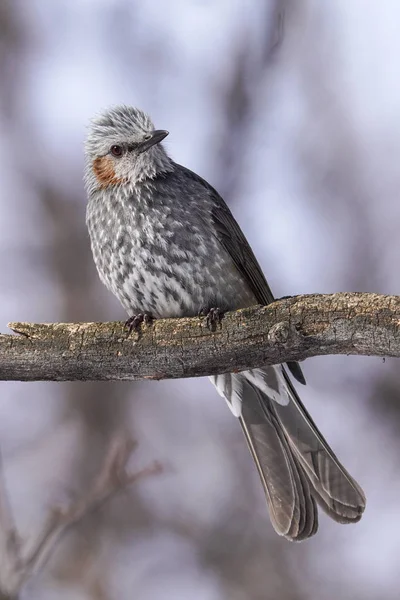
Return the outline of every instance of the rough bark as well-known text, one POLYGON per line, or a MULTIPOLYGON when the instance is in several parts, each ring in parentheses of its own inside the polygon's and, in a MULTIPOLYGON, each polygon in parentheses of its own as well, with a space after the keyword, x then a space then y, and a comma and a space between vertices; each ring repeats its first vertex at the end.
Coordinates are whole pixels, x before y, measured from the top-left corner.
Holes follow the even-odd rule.
POLYGON ((400 357, 400 297, 353 293, 339 293, 330 295, 303 295, 280 300, 268 306, 257 306, 226 314, 221 323, 214 331, 209 331, 204 318, 194 318, 159 320, 150 325, 143 325, 140 332, 128 336, 121 322, 49 324, 12 323, 8 326, 19 335, 0 335, 0 380, 124 380, 178 378, 209 375, 223 372, 236 371, 328 354, 351 354, 400 357))

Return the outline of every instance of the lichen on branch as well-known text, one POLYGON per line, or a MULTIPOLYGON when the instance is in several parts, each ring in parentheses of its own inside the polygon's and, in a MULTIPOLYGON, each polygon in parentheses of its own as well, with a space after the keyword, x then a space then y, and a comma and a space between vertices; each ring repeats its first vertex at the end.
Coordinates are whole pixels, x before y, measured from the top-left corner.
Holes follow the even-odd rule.
POLYGON ((351 354, 400 357, 400 297, 363 293, 338 293, 329 295, 303 295, 279 300, 267 306, 257 306, 227 313, 215 331, 208 331, 205 318, 191 318, 158 320, 151 324, 142 326, 140 332, 128 335, 121 322, 99 323, 58 323, 54 324, 10 323, 9 327, 17 334, 0 334, 0 380, 39 380, 68 381, 77 380, 125 380, 179 378, 209 375, 304 359, 315 356, 333 354, 351 354))

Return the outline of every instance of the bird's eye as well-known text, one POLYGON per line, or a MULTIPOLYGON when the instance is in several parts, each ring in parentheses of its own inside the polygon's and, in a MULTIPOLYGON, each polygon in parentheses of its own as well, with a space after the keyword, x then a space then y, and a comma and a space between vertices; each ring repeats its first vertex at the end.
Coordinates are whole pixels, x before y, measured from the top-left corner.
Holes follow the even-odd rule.
POLYGON ((113 145, 110 150, 111 154, 115 157, 121 157, 123 153, 123 148, 119 145, 113 145))

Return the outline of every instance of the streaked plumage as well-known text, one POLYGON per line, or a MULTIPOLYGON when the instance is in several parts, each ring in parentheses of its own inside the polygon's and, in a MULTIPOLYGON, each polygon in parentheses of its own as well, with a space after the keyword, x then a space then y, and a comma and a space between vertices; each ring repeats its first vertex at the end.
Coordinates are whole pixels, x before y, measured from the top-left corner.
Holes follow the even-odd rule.
MULTIPOLYGON (((87 219, 94 259, 102 281, 118 298, 130 316, 150 312, 155 318, 193 316, 214 306, 226 311, 261 303, 273 302, 273 295, 243 233, 222 198, 206 181, 169 158, 161 144, 151 140, 154 128, 149 117, 137 109, 122 106, 109 110, 93 122, 86 145, 86 166, 85 179, 88 196, 87 219)), ((259 472, 266 496, 272 523, 279 534, 293 540, 301 540, 315 533, 318 526, 316 502, 335 520, 342 523, 359 521, 365 506, 365 497, 361 489, 339 462, 304 408, 283 366, 276 366, 233 374, 223 374, 210 378, 239 420, 259 472)), ((287 366, 297 379, 305 383, 299 364, 291 363, 287 366)), ((156 131, 157 140, 168 133, 156 131)))

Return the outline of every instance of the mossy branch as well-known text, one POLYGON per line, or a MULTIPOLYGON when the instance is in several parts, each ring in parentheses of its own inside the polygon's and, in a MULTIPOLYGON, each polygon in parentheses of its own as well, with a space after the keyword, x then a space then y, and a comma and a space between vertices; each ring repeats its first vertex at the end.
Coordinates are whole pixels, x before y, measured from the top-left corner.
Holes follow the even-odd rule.
POLYGON ((9 327, 18 335, 0 335, 0 380, 40 380, 124 380, 176 378, 201 376, 305 359, 313 356, 332 354, 351 354, 400 357, 400 297, 361 293, 338 293, 329 295, 303 295, 280 300, 266 307, 257 306, 226 314, 221 324, 213 332, 208 330, 205 318, 193 318, 158 320, 151 325, 143 325, 140 332, 128 336, 121 322, 99 323, 62 323, 52 324, 10 323, 9 327))

